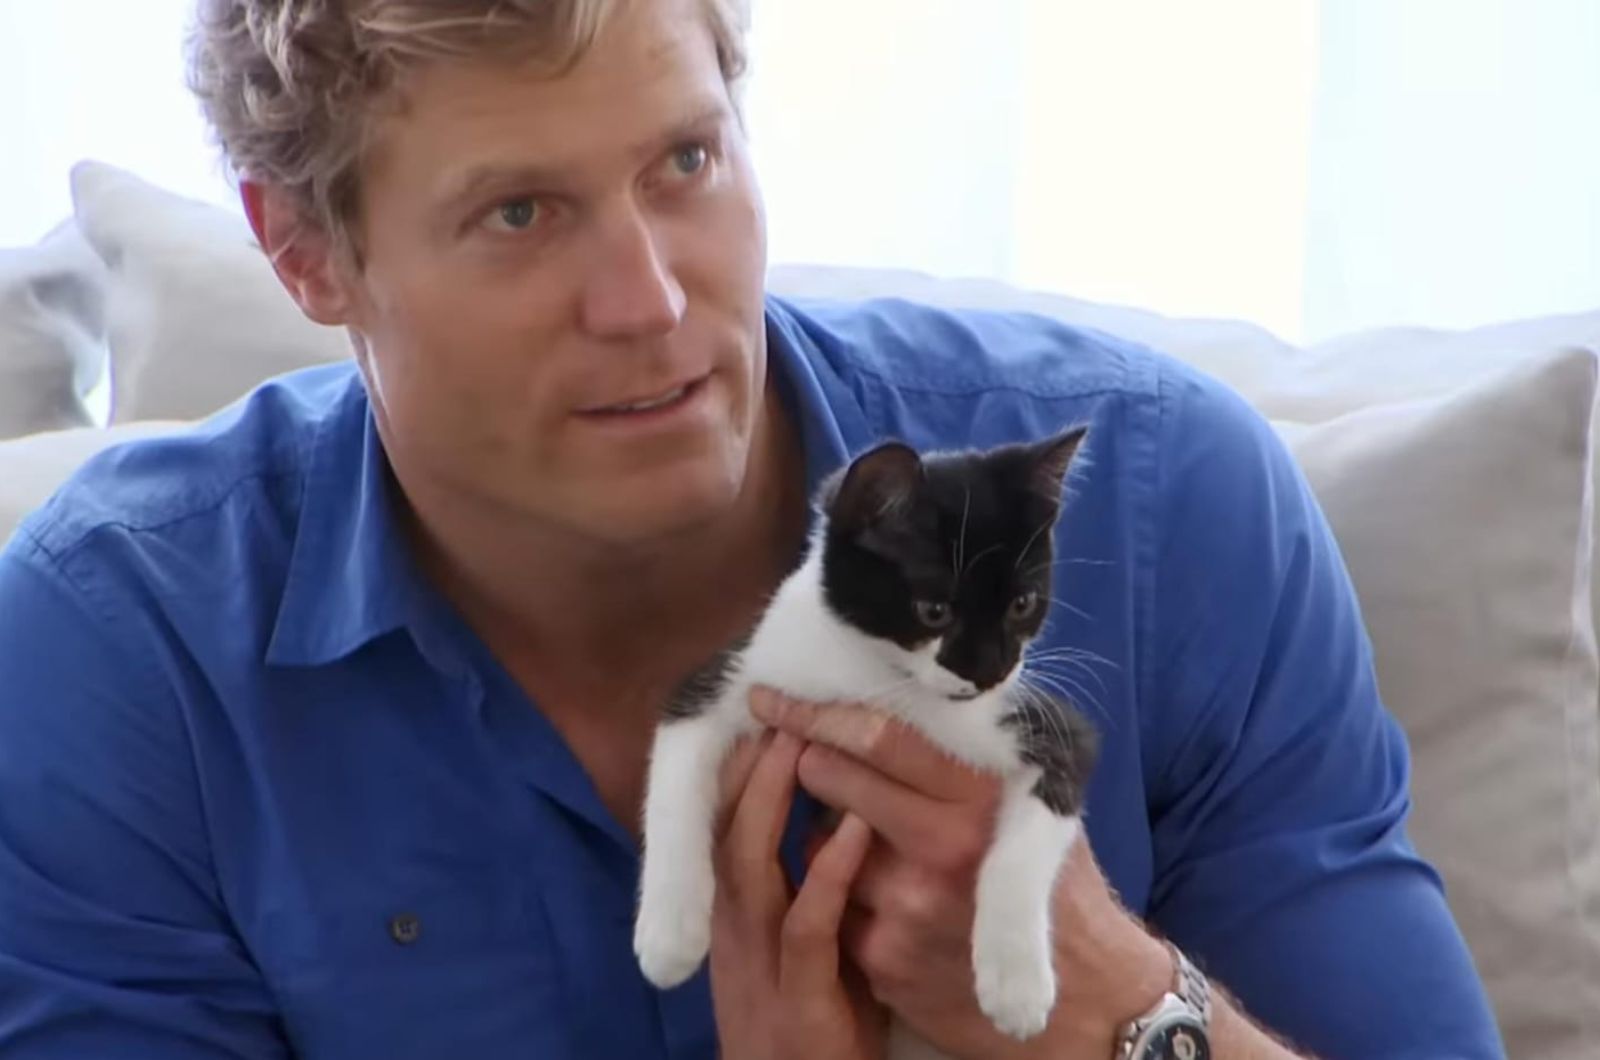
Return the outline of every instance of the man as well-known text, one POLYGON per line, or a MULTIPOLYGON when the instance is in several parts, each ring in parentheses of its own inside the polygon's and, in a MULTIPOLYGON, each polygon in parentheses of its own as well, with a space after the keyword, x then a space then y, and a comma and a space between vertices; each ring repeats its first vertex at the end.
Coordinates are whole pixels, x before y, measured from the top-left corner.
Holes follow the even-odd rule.
POLYGON ((1435 876, 1408 844, 1406 748, 1374 691, 1369 650, 1334 544, 1302 480, 1262 422, 1218 386, 1155 354, 1031 318, 939 313, 904 305, 801 307, 763 296, 764 223, 735 102, 743 45, 733 0, 319 0, 205 0, 197 28, 194 83, 235 167, 249 220, 285 287, 309 318, 350 329, 355 362, 280 379, 191 433, 99 458, 21 529, 0 560, 0 1044, 5 1057, 878 1057, 889 1011, 953 1056, 1163 1060, 1294 1056, 1499 1056, 1496 1030, 1435 876), (1036 436, 1082 419, 1092 436, 1060 533, 1059 609, 1048 642, 1103 661, 1055 671, 1103 732, 1086 835, 1061 877, 1055 910, 1059 995, 1049 1027, 1026 1042, 1000 1037, 976 1010, 967 949, 973 870, 989 831, 995 786, 864 707, 757 698, 770 732, 730 762, 710 969, 677 991, 650 989, 629 951, 643 779, 654 719, 671 687, 749 624, 801 551, 818 480, 881 436, 942 449, 1036 436), (812 834, 797 791, 847 812, 831 837, 812 834))

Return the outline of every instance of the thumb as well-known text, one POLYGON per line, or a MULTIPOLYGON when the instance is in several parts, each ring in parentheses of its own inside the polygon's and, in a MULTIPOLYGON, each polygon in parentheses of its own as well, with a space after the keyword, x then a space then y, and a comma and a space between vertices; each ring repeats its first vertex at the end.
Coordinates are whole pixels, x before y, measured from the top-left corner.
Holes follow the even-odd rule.
POLYGON ((835 989, 839 974, 839 929, 853 883, 871 845, 872 834, 868 824, 853 814, 847 814, 833 834, 822 843, 783 922, 779 972, 784 989, 804 992, 835 989))

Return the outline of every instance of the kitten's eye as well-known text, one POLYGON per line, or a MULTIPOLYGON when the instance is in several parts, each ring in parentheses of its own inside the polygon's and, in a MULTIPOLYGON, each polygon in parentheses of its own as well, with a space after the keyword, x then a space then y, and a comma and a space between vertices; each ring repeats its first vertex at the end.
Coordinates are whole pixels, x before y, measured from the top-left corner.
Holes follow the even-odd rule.
POLYGON ((951 623, 953 616, 950 606, 945 603, 933 601, 917 601, 915 606, 918 619, 922 624, 931 629, 936 630, 944 629, 951 623))
POLYGON ((1039 593, 1029 589, 1015 597, 1010 605, 1009 614, 1010 618, 1015 621, 1024 621, 1032 617, 1037 611, 1040 601, 1039 593))

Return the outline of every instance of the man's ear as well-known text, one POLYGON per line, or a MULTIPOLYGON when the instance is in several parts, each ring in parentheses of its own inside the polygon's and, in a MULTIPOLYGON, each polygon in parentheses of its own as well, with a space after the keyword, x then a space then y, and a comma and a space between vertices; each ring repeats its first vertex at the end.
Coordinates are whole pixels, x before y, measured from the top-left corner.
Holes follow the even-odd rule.
POLYGON ((348 287, 351 278, 341 268, 340 253, 333 237, 281 189, 257 181, 241 180, 240 191, 244 212, 256 239, 286 290, 308 318, 323 325, 340 326, 351 324, 351 300, 348 287))

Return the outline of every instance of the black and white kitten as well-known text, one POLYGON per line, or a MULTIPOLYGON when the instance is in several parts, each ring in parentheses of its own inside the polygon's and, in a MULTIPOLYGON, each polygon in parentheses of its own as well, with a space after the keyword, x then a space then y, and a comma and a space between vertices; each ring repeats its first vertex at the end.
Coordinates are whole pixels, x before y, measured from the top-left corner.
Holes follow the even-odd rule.
MULTIPOLYGON (((748 707, 749 690, 760 683, 804 699, 867 702, 917 728, 950 754, 1005 780, 995 833, 979 871, 972 953, 977 997, 984 1012, 1000 1030, 1020 1038, 1042 1030, 1057 995, 1051 944, 1050 898, 1060 867, 1080 834, 1082 797, 1095 752, 1094 734, 1074 708, 1040 693, 1022 680, 1024 648, 1042 631, 1051 595, 1054 529, 1062 506, 1064 478, 1086 432, 1078 427, 1044 441, 962 453, 922 455, 899 442, 879 445, 830 478, 819 493, 819 520, 804 561, 782 584, 749 638, 683 687, 655 735, 644 813, 644 862, 634 945, 644 975, 658 987, 676 986, 695 972, 708 952, 713 891, 713 824, 719 767, 736 739, 759 728, 748 707)), ((908 1044, 890 1052, 903 1057, 914 1050, 908 1044)))

